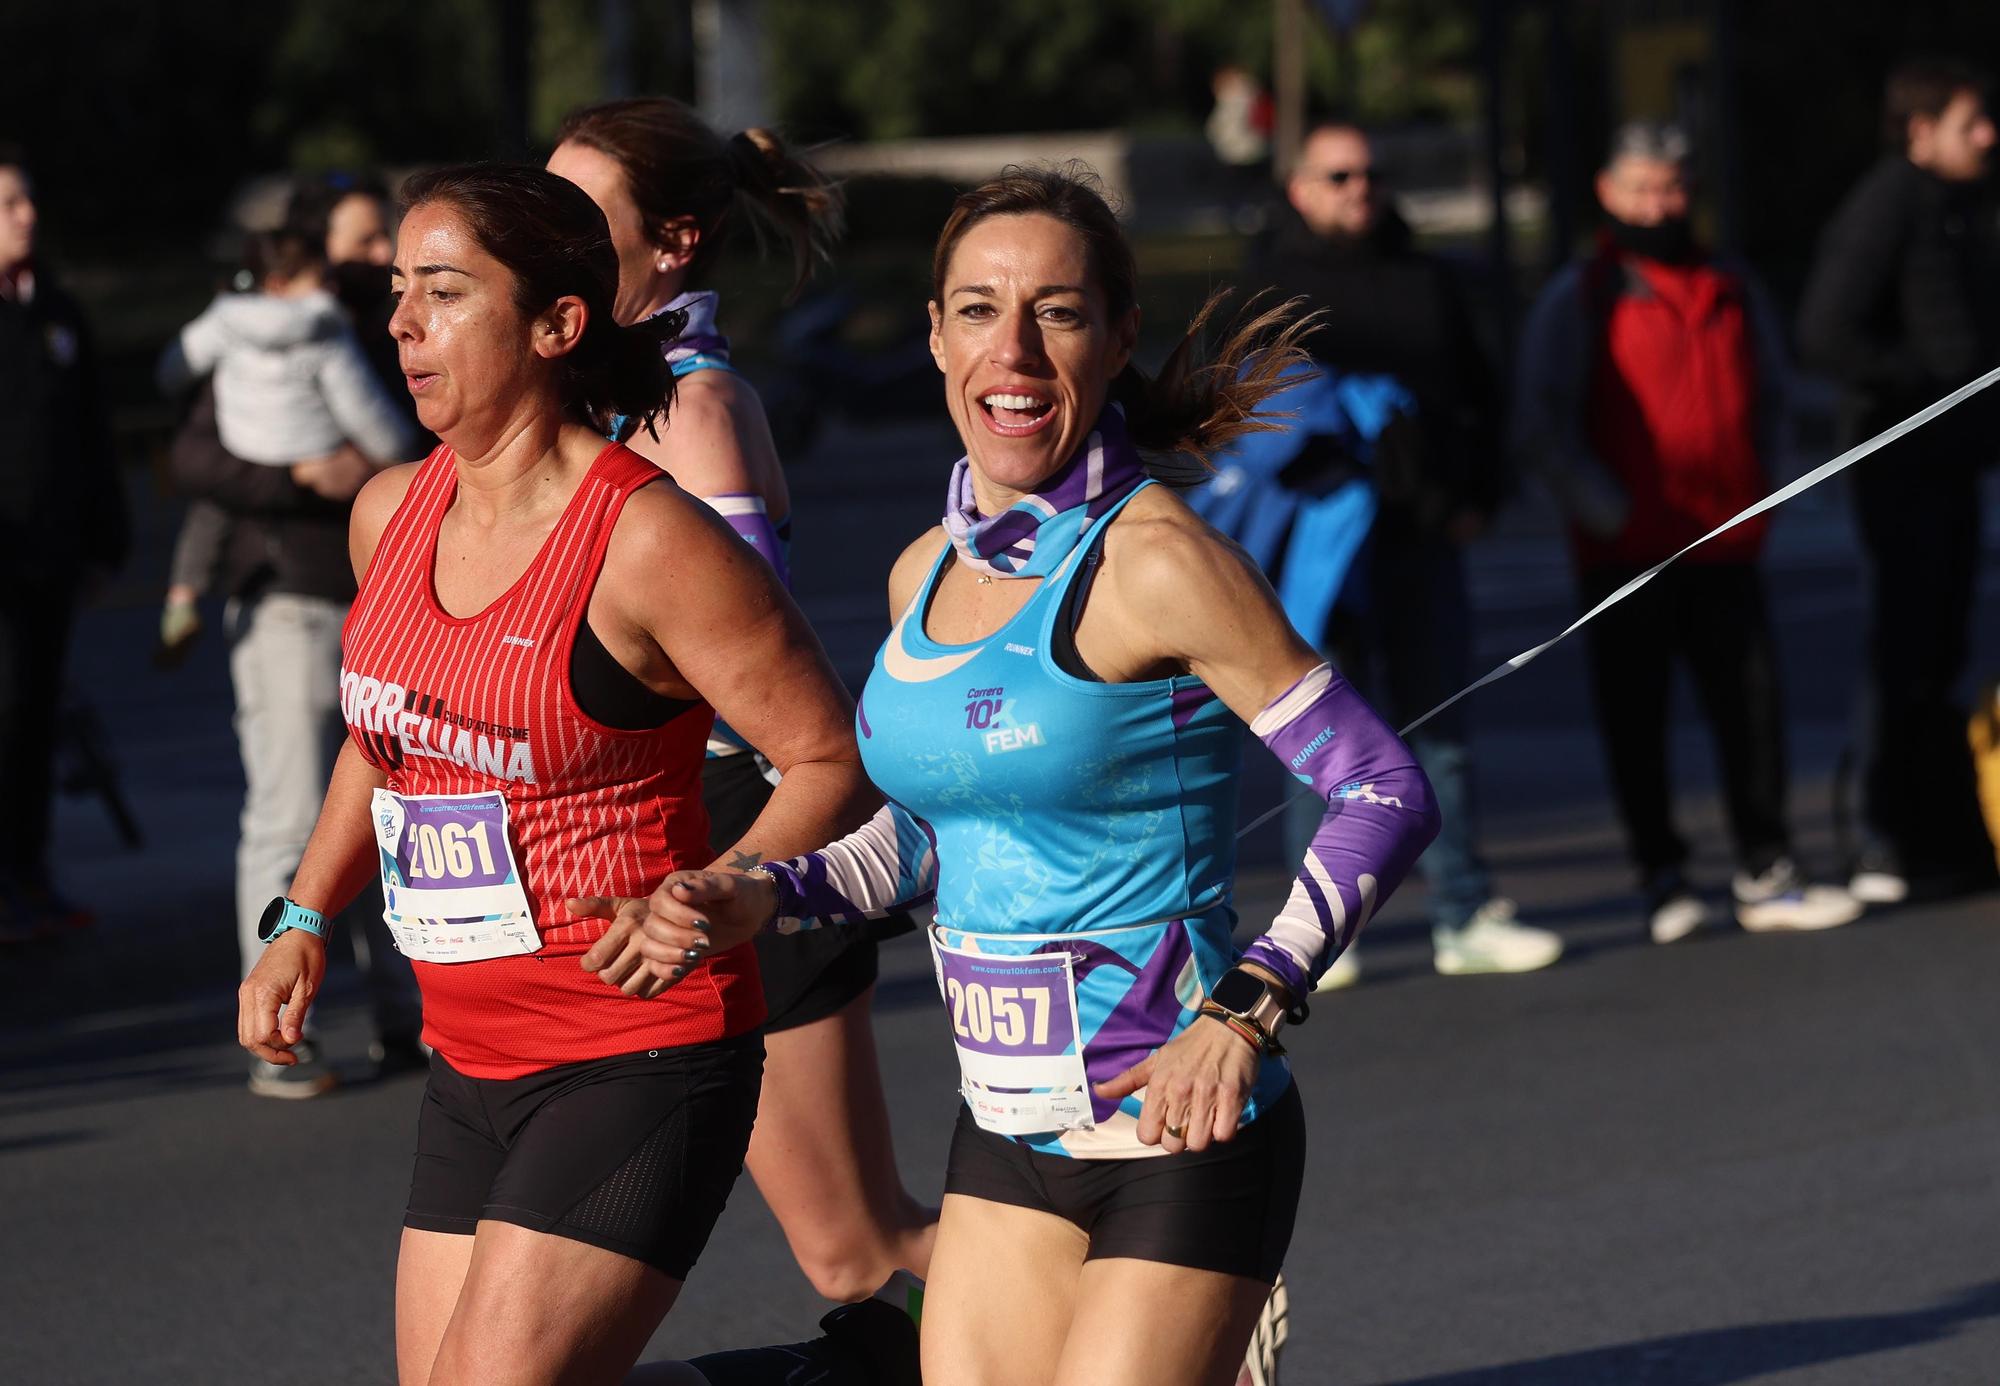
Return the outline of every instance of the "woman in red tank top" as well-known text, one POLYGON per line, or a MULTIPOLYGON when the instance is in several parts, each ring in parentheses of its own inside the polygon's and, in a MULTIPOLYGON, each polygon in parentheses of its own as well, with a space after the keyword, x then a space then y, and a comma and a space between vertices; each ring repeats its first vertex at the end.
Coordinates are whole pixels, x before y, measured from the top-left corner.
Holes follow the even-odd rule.
POLYGON ((709 725, 720 714, 785 773, 748 837, 763 858, 800 852, 860 822, 878 801, 859 770, 848 699, 776 576, 723 522, 640 457, 602 439, 610 416, 660 417, 673 388, 656 336, 614 322, 617 261, 603 216, 577 187, 536 169, 480 164, 412 179, 395 272, 401 301, 390 327, 421 419, 444 443, 427 461, 381 473, 357 498, 350 539, 360 592, 344 631, 340 705, 350 733, 292 891, 267 913, 268 948, 239 995, 239 1040, 262 1059, 286 1064, 324 970, 324 922, 380 873, 388 923, 418 972, 433 1058, 397 1275, 397 1352, 402 1382, 620 1380, 674 1300, 740 1169, 759 1093, 763 1005, 753 950, 691 948, 671 989, 622 949, 594 971, 593 942, 645 919, 648 893, 670 872, 709 860, 700 768, 709 725))

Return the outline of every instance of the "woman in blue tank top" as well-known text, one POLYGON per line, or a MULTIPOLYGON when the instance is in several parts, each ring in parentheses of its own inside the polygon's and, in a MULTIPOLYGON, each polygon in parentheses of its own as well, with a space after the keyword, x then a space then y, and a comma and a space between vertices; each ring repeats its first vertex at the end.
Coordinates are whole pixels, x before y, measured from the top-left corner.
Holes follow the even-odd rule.
POLYGON ((683 873, 651 899, 642 952, 662 977, 773 921, 786 928, 839 925, 932 893, 938 908, 931 939, 963 1091, 923 1322, 923 1374, 952 1385, 1086 1380, 1206 1386, 1231 1382, 1287 1248, 1304 1174, 1304 1118, 1277 1033, 1302 1015, 1312 983, 1398 884, 1438 827, 1428 784, 1405 746, 1290 627, 1260 573, 1148 472, 1192 478, 1208 451, 1244 431, 1299 352, 1302 325, 1278 309, 1237 330, 1210 364, 1192 356, 1203 313, 1155 381, 1130 364, 1139 320, 1130 247, 1086 173, 1015 169, 959 198, 933 259, 932 344, 966 453, 951 475, 943 523, 905 551, 889 579, 894 623, 856 713, 865 764, 892 804, 862 831, 809 855, 742 874, 683 873), (1236 781, 1245 721, 1327 807, 1288 904, 1246 951, 1231 945, 1236 781))
MULTIPOLYGON (((717 321, 718 295, 704 285, 729 235, 752 223, 791 248, 798 285, 827 256, 840 228, 840 198, 826 178, 767 129, 722 137, 682 102, 640 97, 584 107, 564 118, 547 168, 584 188, 605 214, 621 264, 614 314, 625 324, 684 314, 677 333, 661 344, 676 379, 673 425, 655 438, 642 430, 617 429, 625 443, 667 471, 678 485, 705 502, 788 581, 791 508, 785 477, 756 391, 735 368, 717 321)), ((863 1298, 904 1273, 925 1274, 937 1214, 902 1188, 873 1050, 870 1005, 876 973, 876 936, 844 930, 760 938, 757 951, 769 1012, 764 1094, 746 1163, 810 1281, 826 1297, 843 1303, 863 1298), (872 1158, 825 1159, 830 1148, 869 1153, 872 1158), (829 1102, 827 1093, 851 1094, 856 1101, 829 1102)), ((767 765, 726 725, 718 721, 710 740, 703 787, 715 855, 747 866, 759 859, 757 819, 773 793, 767 765)), ((610 985, 622 985, 641 965, 636 931, 616 926, 586 960, 610 985)))

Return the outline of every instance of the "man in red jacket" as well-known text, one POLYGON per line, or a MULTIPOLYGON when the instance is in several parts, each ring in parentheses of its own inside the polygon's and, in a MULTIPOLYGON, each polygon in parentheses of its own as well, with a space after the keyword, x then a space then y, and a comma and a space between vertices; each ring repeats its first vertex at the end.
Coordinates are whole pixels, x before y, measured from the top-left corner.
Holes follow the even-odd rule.
MULTIPOLYGON (((1621 128, 1595 187, 1607 219, 1593 254, 1556 275, 1535 304, 1522 343, 1515 424, 1523 460, 1542 471, 1569 513, 1582 600, 1587 608, 1763 496, 1786 421, 1781 330, 1762 292, 1742 269, 1714 260, 1695 240, 1689 223, 1688 139, 1675 127, 1643 122, 1621 128)), ((1641 874, 1651 937, 1662 944, 1686 937, 1705 922, 1707 910, 1683 874, 1689 848, 1674 828, 1668 768, 1668 696, 1674 660, 1685 659, 1716 742, 1739 869, 1732 884, 1736 918, 1745 929, 1820 929, 1851 921, 1860 908, 1844 890, 1807 884, 1789 850, 1782 720, 1775 653, 1757 560, 1767 529, 1762 519, 1742 525, 1696 550, 1586 629, 1593 692, 1617 805, 1641 874)))

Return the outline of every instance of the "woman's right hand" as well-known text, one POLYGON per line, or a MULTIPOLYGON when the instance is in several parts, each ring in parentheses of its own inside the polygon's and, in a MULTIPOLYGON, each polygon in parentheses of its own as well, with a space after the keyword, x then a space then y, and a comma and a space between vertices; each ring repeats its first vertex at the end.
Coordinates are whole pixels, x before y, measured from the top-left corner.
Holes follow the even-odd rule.
POLYGON ((259 1059, 286 1067, 298 1061, 290 1049, 300 1041, 307 1012, 324 976, 326 952, 325 940, 306 929, 293 928, 278 936, 269 945, 239 989, 238 1043, 259 1059))
POLYGON ((679 871, 667 877, 649 899, 640 950, 650 971, 670 984, 678 979, 673 969, 684 968, 687 951, 719 952, 747 942, 771 922, 779 902, 775 885, 767 876, 721 871, 679 871))

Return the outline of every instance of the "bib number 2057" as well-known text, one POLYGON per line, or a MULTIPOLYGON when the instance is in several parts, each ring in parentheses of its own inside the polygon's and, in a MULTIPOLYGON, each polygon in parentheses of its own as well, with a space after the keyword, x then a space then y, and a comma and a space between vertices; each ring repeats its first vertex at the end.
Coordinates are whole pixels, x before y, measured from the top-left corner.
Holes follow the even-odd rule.
POLYGON ((948 976, 945 980, 946 999, 951 1008, 954 1032, 960 1039, 982 1044, 995 1043, 1007 1049, 1029 1048, 1044 1049, 1050 1043, 1053 987, 992 985, 948 976))
POLYGON ((976 953, 945 947, 934 932, 932 939, 941 992, 948 1008, 962 1077, 961 1091, 977 1124, 1002 1135, 1024 1135, 1056 1131, 1094 1129, 1078 1025, 1072 956, 1067 952, 1013 956, 976 953))

